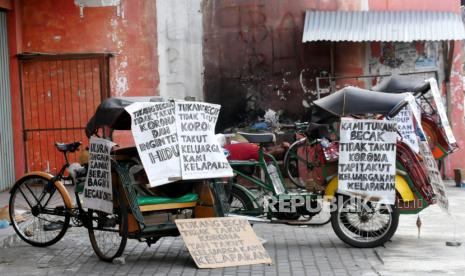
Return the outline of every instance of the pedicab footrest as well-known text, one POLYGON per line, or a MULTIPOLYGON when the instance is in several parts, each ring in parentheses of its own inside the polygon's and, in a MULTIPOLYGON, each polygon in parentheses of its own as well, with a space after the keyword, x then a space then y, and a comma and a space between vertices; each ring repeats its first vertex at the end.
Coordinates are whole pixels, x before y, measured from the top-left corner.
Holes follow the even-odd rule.
POLYGON ((189 193, 181 197, 174 198, 159 196, 137 196, 137 200, 139 207, 142 212, 147 211, 153 211, 171 209, 189 208, 197 206, 198 195, 194 193, 189 193))

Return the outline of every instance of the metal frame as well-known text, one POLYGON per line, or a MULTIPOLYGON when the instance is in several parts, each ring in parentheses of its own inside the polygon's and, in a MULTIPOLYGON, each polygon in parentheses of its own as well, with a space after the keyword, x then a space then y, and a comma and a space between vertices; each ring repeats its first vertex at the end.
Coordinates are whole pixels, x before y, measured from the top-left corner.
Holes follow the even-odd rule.
MULTIPOLYGON (((320 81, 323 80, 328 80, 330 84, 330 93, 336 91, 335 82, 336 80, 347 79, 365 79, 369 78, 386 77, 394 75, 392 74, 377 74, 375 75, 367 75, 345 76, 339 76, 319 77, 315 77, 316 88, 317 92, 317 99, 321 99, 321 90, 320 81)), ((438 79, 438 71, 436 70, 430 70, 426 71, 421 71, 409 72, 399 73, 399 75, 410 75, 429 74, 433 73, 436 79, 438 79)))

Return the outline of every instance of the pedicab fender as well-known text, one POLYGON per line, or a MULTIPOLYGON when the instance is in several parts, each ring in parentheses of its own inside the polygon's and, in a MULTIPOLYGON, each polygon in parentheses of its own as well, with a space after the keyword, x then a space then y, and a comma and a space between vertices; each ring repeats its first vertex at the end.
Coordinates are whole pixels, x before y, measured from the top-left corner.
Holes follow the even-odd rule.
POLYGON ((256 206, 256 201, 253 193, 250 191, 245 187, 239 184, 235 183, 233 183, 233 187, 235 187, 240 190, 244 192, 249 199, 254 203, 254 206, 256 206))
MULTIPOLYGON (((64 202, 67 208, 72 208, 73 206, 71 198, 67 190, 62 182, 57 180, 54 184, 61 194, 62 194, 64 202)), ((21 181, 25 178, 30 176, 34 176, 34 175, 43 177, 47 179, 47 180, 51 180, 54 176, 50 174, 45 172, 38 171, 34 171, 26 174, 16 181, 15 184, 21 181)))
MULTIPOLYGON (((407 180, 402 176, 398 174, 397 174, 395 178, 396 183, 395 184, 396 191, 400 194, 400 196, 404 202, 409 202, 414 200, 415 198, 413 193, 408 184, 407 180)), ((328 200, 332 200, 338 188, 338 178, 339 177, 335 176, 329 182, 325 190, 325 198, 328 200)))

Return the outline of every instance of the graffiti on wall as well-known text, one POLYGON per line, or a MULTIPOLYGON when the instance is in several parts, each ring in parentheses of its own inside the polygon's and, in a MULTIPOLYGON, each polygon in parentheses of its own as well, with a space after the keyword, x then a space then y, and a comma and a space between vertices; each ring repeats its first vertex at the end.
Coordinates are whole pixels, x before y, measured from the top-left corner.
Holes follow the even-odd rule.
POLYGON ((358 9, 360 1, 309 1, 252 0, 240 1, 216 1, 204 0, 204 43, 205 85, 204 85, 206 100, 223 104, 222 115, 219 124, 232 125, 238 122, 248 122, 263 114, 269 108, 281 112, 284 118, 291 120, 301 119, 305 114, 307 105, 315 95, 315 77, 326 75, 329 70, 329 42, 310 43, 302 44, 302 34, 305 11, 309 9, 329 10, 346 9, 358 9))

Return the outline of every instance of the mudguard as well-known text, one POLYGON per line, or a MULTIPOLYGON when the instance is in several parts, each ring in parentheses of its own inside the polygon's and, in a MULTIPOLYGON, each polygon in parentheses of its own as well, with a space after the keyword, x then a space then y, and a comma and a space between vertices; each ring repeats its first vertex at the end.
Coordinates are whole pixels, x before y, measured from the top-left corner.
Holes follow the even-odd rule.
MULTIPOLYGON (((61 181, 55 181, 54 185, 56 187, 63 197, 64 202, 67 208, 71 208, 73 207, 72 200, 66 188, 61 181)), ((38 171, 34 171, 28 173, 23 176, 18 180, 17 180, 15 184, 21 181, 27 177, 34 176, 40 176, 48 180, 51 180, 54 176, 50 174, 45 172, 38 171)))
MULTIPOLYGON (((395 181, 396 181, 395 187, 397 192, 399 193, 401 197, 404 202, 409 202, 414 200, 415 198, 413 193, 409 186, 407 181, 404 177, 400 175, 396 175, 395 181)), ((338 177, 336 176, 330 180, 325 190, 325 195, 328 200, 332 200, 338 188, 338 177)))
POLYGON ((250 200, 254 203, 256 209, 257 205, 256 207, 257 204, 254 194, 245 187, 239 184, 235 183, 233 183, 233 187, 235 187, 241 190, 248 196, 250 200))

